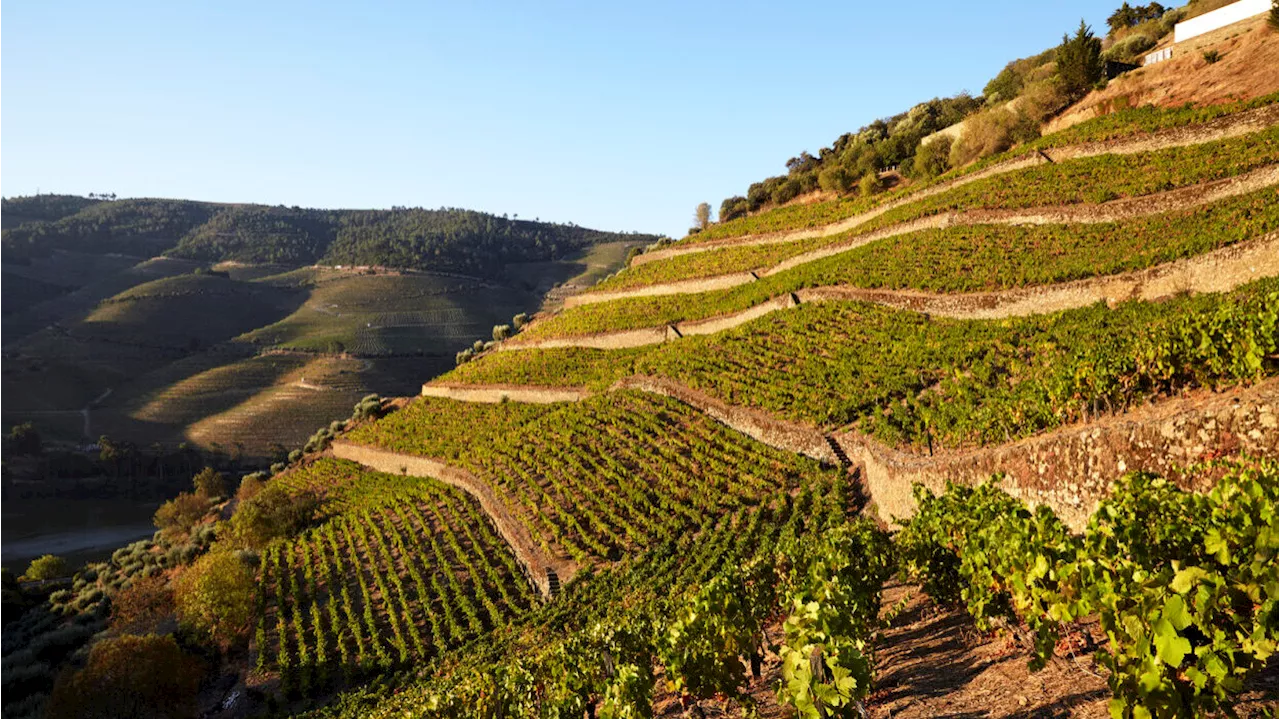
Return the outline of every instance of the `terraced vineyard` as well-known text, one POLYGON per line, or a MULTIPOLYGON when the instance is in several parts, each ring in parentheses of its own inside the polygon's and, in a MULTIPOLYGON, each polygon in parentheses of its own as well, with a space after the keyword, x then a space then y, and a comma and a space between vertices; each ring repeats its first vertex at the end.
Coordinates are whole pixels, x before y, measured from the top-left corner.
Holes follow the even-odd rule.
MULTIPOLYGON (((1010 151, 944 174, 928 182, 908 186, 899 191, 871 198, 843 200, 825 203, 786 206, 724 223, 719 223, 683 241, 695 244, 721 239, 821 226, 863 213, 920 192, 987 169, 1002 162, 1039 151, 1091 142, 1105 142, 1203 123, 1243 112, 1251 108, 1273 107, 1277 97, 1273 94, 1239 103, 1224 103, 1204 108, 1159 109, 1152 107, 1132 108, 1088 121, 1010 151)), ((1098 178, 1087 178, 1079 187, 1090 187, 1098 178)), ((1102 161, 1109 168, 1114 158, 1108 157, 1102 161)))
POLYGON ((389 416, 375 423, 364 424, 347 433, 343 438, 354 443, 374 446, 398 452, 423 455, 448 461, 458 459, 474 445, 489 445, 518 430, 525 425, 552 410, 552 406, 515 403, 477 404, 432 397, 417 397, 389 416))
POLYGON ((265 551, 261 565, 264 607, 257 633, 258 669, 278 671, 287 693, 303 693, 373 671, 383 671, 436 657, 471 638, 500 626, 534 606, 536 596, 514 559, 473 502, 458 491, 430 480, 373 473, 342 460, 322 459, 281 479, 294 488, 325 492, 332 518, 294 539, 274 544, 265 551))
POLYGON ((571 406, 540 416, 504 437, 472 446, 461 461, 494 483, 515 506, 512 511, 524 522, 533 536, 549 551, 562 550, 579 563, 614 560, 699 525, 703 517, 719 515, 798 485, 803 477, 819 472, 818 465, 746 440, 684 404, 642 393, 622 392, 571 406))

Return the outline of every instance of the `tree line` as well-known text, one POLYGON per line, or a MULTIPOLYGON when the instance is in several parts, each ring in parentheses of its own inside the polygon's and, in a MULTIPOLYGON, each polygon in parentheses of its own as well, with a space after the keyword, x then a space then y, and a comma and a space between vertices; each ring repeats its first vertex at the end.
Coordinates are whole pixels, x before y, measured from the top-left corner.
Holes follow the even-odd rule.
MULTIPOLYGON (((375 265, 461 273, 491 277, 499 276, 507 263, 556 260, 597 243, 621 240, 652 242, 657 236, 594 230, 576 225, 512 219, 458 208, 397 208, 390 210, 328 210, 262 205, 223 205, 184 200, 136 199, 91 202, 79 197, 89 205, 51 221, 25 223, 4 230, 0 240, 0 261, 22 264, 59 250, 93 253, 116 253, 150 256, 160 254, 209 262, 233 260, 253 263, 375 265)), ((34 198, 5 199, 5 213, 12 207, 50 207, 43 214, 53 219, 55 203, 34 198)), ((58 206, 75 207, 69 200, 58 206)))

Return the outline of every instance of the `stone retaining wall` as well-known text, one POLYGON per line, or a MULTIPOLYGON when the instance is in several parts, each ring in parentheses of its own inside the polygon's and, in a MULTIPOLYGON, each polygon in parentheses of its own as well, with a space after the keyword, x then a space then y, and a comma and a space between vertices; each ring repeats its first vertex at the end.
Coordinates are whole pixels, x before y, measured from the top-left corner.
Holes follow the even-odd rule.
MULTIPOLYGON (((1091 423, 1070 427, 1002 446, 945 456, 928 457, 892 450, 851 432, 834 436, 852 462, 863 466, 867 490, 883 519, 910 517, 916 509, 910 486, 918 481, 938 493, 948 480, 972 485, 1000 472, 1007 475, 1001 486, 1030 505, 1047 504, 1072 529, 1081 530, 1112 482, 1128 471, 1141 470, 1162 473, 1216 454, 1239 451, 1273 458, 1277 457, 1277 403, 1280 398, 1280 386, 1274 377, 1258 384, 1217 394, 1201 391, 1091 423)), ((1202 491, 1208 487, 1185 487, 1202 491)))
POLYGON ((627 298, 708 292, 742 285, 810 263, 847 252, 874 242, 927 229, 987 224, 1004 225, 1088 224, 1114 222, 1195 207, 1256 191, 1280 183, 1280 166, 1271 165, 1232 177, 1145 196, 1119 199, 1099 204, 1086 204, 1007 210, 978 210, 963 212, 947 212, 911 220, 824 246, 789 258, 758 273, 736 273, 644 286, 631 289, 578 295, 569 307, 627 298))
POLYGON ((634 389, 670 397, 698 409, 717 421, 762 443, 781 450, 798 453, 829 464, 839 464, 837 457, 821 431, 801 424, 779 419, 755 410, 733 406, 706 394, 672 381, 661 378, 638 376, 621 380, 612 389, 634 389))
POLYGON ((499 499, 490 485, 469 472, 426 457, 404 454, 352 443, 339 439, 332 442, 331 449, 334 456, 356 462, 377 471, 393 474, 427 477, 460 489, 476 500, 485 514, 526 571, 531 582, 545 598, 552 595, 547 570, 555 571, 560 582, 567 582, 577 570, 577 566, 567 559, 552 556, 544 551, 533 539, 525 525, 518 521, 508 512, 506 503, 499 499))
POLYGON ((580 400, 590 396, 591 392, 583 388, 569 387, 532 387, 516 385, 477 385, 471 386, 451 385, 423 384, 421 396, 441 397, 461 401, 483 403, 499 403, 505 401, 545 404, 580 400))

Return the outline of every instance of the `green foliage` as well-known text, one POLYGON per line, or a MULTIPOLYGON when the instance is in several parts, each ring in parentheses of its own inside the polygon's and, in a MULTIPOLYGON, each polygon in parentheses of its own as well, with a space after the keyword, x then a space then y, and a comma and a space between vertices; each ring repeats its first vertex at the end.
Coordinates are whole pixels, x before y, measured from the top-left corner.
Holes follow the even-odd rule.
MULTIPOLYGON (((1098 186, 1116 186, 1114 197, 1145 194, 1192 183, 1240 173, 1244 164, 1253 167, 1274 156, 1274 132, 1260 132, 1248 137, 1125 156, 1103 155, 1030 169, 977 181, 917 202, 908 202, 912 193, 988 168, 994 164, 1043 149, 1096 141, 1113 140, 1209 120, 1275 102, 1274 94, 1257 100, 1205 108, 1184 107, 1173 110, 1146 108, 1129 109, 1089 121, 1012 150, 940 175, 932 180, 914 183, 871 199, 858 198, 788 206, 712 226, 687 243, 823 226, 860 214, 894 201, 907 202, 890 214, 957 196, 978 198, 995 191, 1017 195, 1027 192, 1026 207, 1096 200, 1070 199, 1098 186), (1037 197, 1035 193, 1047 190, 1060 197, 1037 197), (1058 174, 1065 182, 1059 185, 1048 178, 1058 174), (1130 176, 1130 180, 1116 182, 1120 176, 1130 176), (971 188, 980 194, 967 195, 971 188), (1121 186, 1133 189, 1119 192, 1121 186)), ((972 206, 1011 206, 979 202, 972 206)))
POLYGON ((1166 8, 1158 2, 1153 2, 1147 5, 1130 6, 1127 0, 1106 20, 1111 32, 1115 33, 1149 21, 1158 19, 1166 12, 1166 8))
POLYGON ((950 168, 949 159, 953 141, 951 137, 944 136, 922 145, 915 155, 911 168, 911 178, 921 180, 928 180, 945 172, 950 168))
POLYGON ((859 194, 864 197, 869 197, 880 193, 885 189, 885 185, 877 173, 873 171, 865 174, 858 182, 858 186, 859 194))
POLYGON ((1207 64, 1213 64, 1219 61, 1221 57, 1220 52, 1215 49, 1203 51, 1202 53, 1202 57, 1207 64))
POLYGON ((205 555, 178 575, 174 582, 174 594, 179 617, 185 625, 225 646, 236 645, 246 641, 255 619, 257 584, 254 571, 236 554, 228 551, 216 551, 205 555))
POLYGON ((0 199, 0 215, 4 217, 5 230, 20 224, 39 222, 52 222, 77 213, 86 208, 99 202, 100 200, 72 195, 42 194, 40 195, 0 199))
MULTIPOLYGON (((297 265, 313 263, 407 267, 499 277, 508 263, 555 260, 599 242, 657 239, 651 236, 603 232, 569 225, 513 220, 465 210, 398 209, 386 211, 324 210, 246 205, 226 205, 176 200, 137 199, 86 204, 83 209, 50 222, 30 224, 4 230, 2 244, 5 262, 45 256, 56 249, 96 253, 115 252, 145 256, 161 254, 210 262, 229 260, 297 265)), ((32 198, 13 198, 6 205, 34 206, 32 198)))
POLYGON ((791 611, 783 626, 785 638, 778 650, 782 666, 782 678, 778 688, 779 701, 795 708, 799 716, 808 719, 824 717, 860 717, 860 703, 872 685, 871 640, 880 607, 881 588, 895 567, 894 552, 887 535, 864 518, 833 530, 805 547, 796 559, 797 575, 791 579, 792 588, 785 606, 791 611))
POLYGON ((185 535, 202 519, 208 511, 210 503, 208 496, 195 493, 183 492, 176 497, 162 504, 155 513, 153 519, 155 526, 160 530, 174 536, 185 535))
POLYGON ((358 444, 375 446, 394 451, 427 456, 449 461, 457 459, 473 445, 489 445, 516 431, 526 423, 552 410, 552 406, 512 402, 488 404, 465 402, 433 397, 418 397, 400 409, 375 422, 362 425, 350 431, 345 439, 358 444))
POLYGON ((6 454, 32 456, 39 456, 43 449, 41 436, 35 426, 29 421, 13 426, 10 432, 4 438, 6 454))
POLYGON ((195 494, 199 497, 205 499, 213 499, 227 496, 227 485, 225 476, 210 467, 205 467, 193 479, 195 494))
POLYGON ((62 557, 50 554, 46 554, 31 561, 23 576, 28 581, 39 581, 60 578, 69 576, 72 570, 67 561, 62 557))
POLYGON ((735 272, 755 271, 765 275, 761 280, 742 286, 699 294, 698 303, 679 296, 639 297, 566 309, 532 329, 529 337, 549 337, 658 326, 741 311, 783 294, 810 287, 842 285, 870 288, 911 289, 944 292, 992 291, 1061 282, 1142 269, 1265 236, 1278 228, 1275 191, 1268 188, 1191 209, 1174 211, 1115 222, 1037 226, 965 225, 917 231, 875 242, 773 274, 766 273, 774 265, 802 253, 858 238, 857 230, 825 238, 707 250, 642 265, 618 276, 609 286, 624 289, 735 272), (980 265, 982 274, 969 271, 980 265))
POLYGON ((743 703, 750 703, 750 697, 740 690, 746 683, 745 668, 740 657, 757 657, 762 651, 764 622, 774 606, 772 568, 757 562, 744 570, 726 572, 706 583, 684 601, 668 624, 658 647, 658 652, 673 690, 683 696, 706 699, 721 695, 734 698, 743 703))
POLYGON ((746 197, 740 196, 733 196, 722 201, 718 215, 718 222, 724 222, 744 216, 750 211, 750 204, 746 197))
POLYGON ((1033 513, 990 483, 971 489, 949 485, 945 495, 936 498, 918 485, 915 490, 920 509, 898 536, 905 569, 924 581, 926 589, 943 601, 963 598, 981 626, 995 616, 1028 624, 1037 634, 1032 666, 1042 666, 1052 655, 1060 625, 1097 614, 1109 641, 1102 659, 1114 697, 1110 707, 1113 717, 1203 717, 1230 708, 1245 679, 1262 670, 1277 649, 1277 552, 1280 542, 1276 516, 1278 471, 1274 461, 1231 461, 1192 468, 1190 477, 1221 475, 1209 494, 1180 491, 1171 481, 1138 472, 1124 476, 1094 513, 1082 537, 1069 534, 1046 507, 1033 513))
POLYGON ((1056 55, 1058 76, 1068 95, 1074 98, 1083 97, 1102 76, 1101 41, 1093 35, 1092 31, 1082 20, 1074 36, 1064 35, 1062 44, 1058 47, 1056 55))
POLYGON ((230 538, 235 546, 255 549, 264 547, 273 539, 292 535, 311 522, 319 503, 319 498, 312 492, 293 492, 285 483, 273 480, 252 496, 238 504, 230 522, 230 538))

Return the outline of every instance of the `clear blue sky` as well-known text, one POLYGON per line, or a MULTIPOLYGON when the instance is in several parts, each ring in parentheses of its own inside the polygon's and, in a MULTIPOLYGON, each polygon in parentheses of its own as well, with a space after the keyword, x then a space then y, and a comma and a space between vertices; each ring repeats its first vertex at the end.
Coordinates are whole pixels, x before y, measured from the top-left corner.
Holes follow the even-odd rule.
POLYGON ((958 2, 516 2, 132 2, 8 0, 0 27, 0 194, 93 192, 321 207, 457 206, 609 229, 683 234, 696 204, 744 192, 749 183, 781 172, 788 157, 829 144, 840 134, 929 98, 965 90, 975 93, 1008 61, 1054 45, 1083 18, 1099 30, 1118 0, 958 2))

